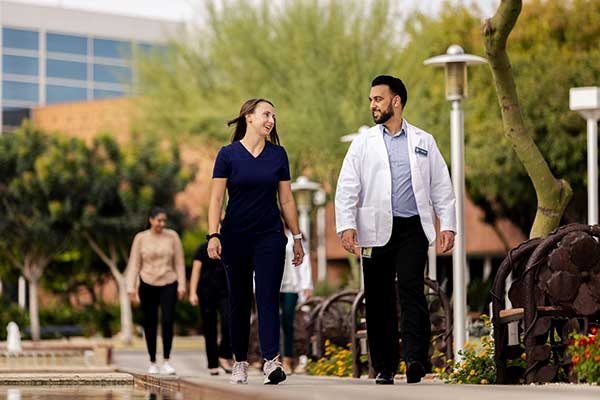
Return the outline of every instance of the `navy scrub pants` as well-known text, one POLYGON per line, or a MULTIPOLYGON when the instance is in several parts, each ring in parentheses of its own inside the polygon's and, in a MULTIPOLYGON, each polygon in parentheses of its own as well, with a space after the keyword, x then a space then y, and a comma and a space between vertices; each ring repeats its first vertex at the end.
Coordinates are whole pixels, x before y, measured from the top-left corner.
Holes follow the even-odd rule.
POLYGON ((222 238, 223 252, 223 258, 228 282, 229 294, 231 343, 234 356, 236 361, 246 361, 247 357, 249 342, 251 309, 254 273, 256 303, 258 315, 259 337, 261 352, 264 359, 271 360, 279 354, 280 329, 279 304, 279 294, 284 267, 287 238, 281 231, 261 234, 251 235, 230 235, 224 234, 222 238))

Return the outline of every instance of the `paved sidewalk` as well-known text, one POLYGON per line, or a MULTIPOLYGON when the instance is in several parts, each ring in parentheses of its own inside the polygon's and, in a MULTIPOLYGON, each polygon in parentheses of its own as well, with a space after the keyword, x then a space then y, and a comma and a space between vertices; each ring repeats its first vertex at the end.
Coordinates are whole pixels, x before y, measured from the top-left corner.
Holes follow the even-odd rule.
MULTIPOLYGON (((453 400, 457 399, 490 400, 524 399, 529 400, 569 400, 600 400, 600 386, 562 384, 537 386, 461 385, 447 385, 437 381, 427 380, 413 386, 397 380, 394 386, 376 386, 372 380, 362 379, 323 377, 315 377, 304 375, 292 375, 282 384, 275 386, 265 386, 262 382, 262 374, 257 370, 251 370, 248 385, 232 385, 228 383, 228 375, 210 376, 205 368, 206 361, 203 353, 195 350, 189 351, 175 350, 170 360, 178 372, 177 378, 151 378, 147 381, 172 383, 177 382, 180 386, 188 383, 197 388, 204 388, 212 392, 220 391, 241 398, 301 400, 332 400, 336 399, 361 400, 381 400, 385 399, 414 400, 453 400)), ((147 357, 144 351, 119 350, 115 354, 115 363, 120 370, 144 375, 147 367, 147 357)))

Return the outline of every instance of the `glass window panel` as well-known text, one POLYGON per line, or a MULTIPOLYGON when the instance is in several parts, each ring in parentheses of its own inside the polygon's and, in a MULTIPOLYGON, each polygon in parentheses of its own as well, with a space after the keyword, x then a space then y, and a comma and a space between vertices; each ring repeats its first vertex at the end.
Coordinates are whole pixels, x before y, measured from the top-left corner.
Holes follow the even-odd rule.
POLYGON ((131 80, 131 69, 128 67, 113 66, 96 64, 94 66, 94 81, 100 82, 117 83, 129 83, 131 80))
POLYGON ((38 102, 38 84, 20 82, 8 81, 4 80, 3 82, 2 95, 4 100, 16 100, 25 101, 38 102))
POLYGON ((3 46, 5 47, 21 49, 38 50, 38 33, 35 31, 7 28, 3 28, 2 34, 2 38, 3 46))
POLYGON ((103 98, 120 97, 125 95, 125 93, 121 91, 95 89, 94 92, 94 98, 97 99, 103 98))
POLYGON ((48 59, 47 62, 47 76, 50 77, 70 79, 83 80, 87 80, 87 67, 86 63, 78 62, 67 61, 48 59))
POLYGON ((13 127, 20 126, 24 119, 30 119, 30 108, 12 107, 5 107, 2 109, 3 125, 5 126, 9 126, 13 127))
POLYGON ((120 58, 118 59, 126 58, 130 58, 131 54, 131 45, 129 42, 112 40, 102 39, 94 39, 93 44, 94 56, 99 57, 120 58))
POLYGON ((2 63, 3 73, 16 74, 38 76, 38 59, 34 57, 30 57, 7 55, 3 55, 2 59, 2 63))
POLYGON ((63 102, 86 100, 87 98, 87 92, 86 88, 72 87, 63 86, 57 85, 46 85, 46 103, 49 104, 63 102))
POLYGON ((50 52, 59 52, 83 55, 87 55, 87 38, 79 36, 66 35, 54 33, 47 33, 47 50, 50 52))

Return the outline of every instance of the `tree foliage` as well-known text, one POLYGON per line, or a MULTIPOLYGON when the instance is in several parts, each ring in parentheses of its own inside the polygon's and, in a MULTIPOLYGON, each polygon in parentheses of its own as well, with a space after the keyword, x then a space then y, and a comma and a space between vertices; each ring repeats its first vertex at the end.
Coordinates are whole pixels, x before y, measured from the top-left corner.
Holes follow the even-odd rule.
POLYGON ((81 141, 54 136, 48 136, 30 126, 26 126, 13 134, 0 136, 0 228, 1 236, 0 249, 6 258, 22 271, 29 283, 29 304, 32 338, 40 339, 37 290, 39 280, 53 256, 64 249, 81 214, 89 181, 90 158, 89 151, 81 141))
MULTIPOLYGON (((339 143, 339 136, 355 131, 359 125, 372 123, 366 99, 370 81, 377 74, 390 73, 401 77, 407 85, 409 94, 405 115, 409 121, 433 133, 445 156, 449 159, 449 106, 444 96, 444 79, 439 69, 423 67, 423 60, 445 52, 450 44, 458 43, 469 53, 484 55, 484 45, 480 29, 480 12, 475 8, 445 4, 438 15, 413 14, 407 19, 387 1, 358 2, 289 0, 279 7, 262 2, 258 6, 239 1, 207 2, 208 24, 189 36, 173 43, 169 62, 141 62, 142 89, 148 96, 141 100, 144 121, 161 132, 192 133, 223 143, 230 137, 223 123, 236 114, 242 101, 249 97, 263 96, 275 101, 282 140, 298 170, 310 165, 315 178, 334 181, 346 147, 339 143)), ((585 120, 568 110, 568 87, 595 85, 600 81, 600 0, 531 0, 526 2, 508 44, 515 81, 521 95, 521 109, 527 127, 553 173, 569 181, 574 192, 573 199, 565 214, 565 222, 584 221, 586 212, 585 165, 585 120)), ((503 133, 501 114, 489 67, 469 67, 469 98, 465 101, 466 183, 469 195, 485 212, 489 223, 506 216, 527 232, 531 228, 537 206, 536 196, 529 177, 503 133)))
MULTIPOLYGON (((194 170, 182 165, 177 145, 159 142, 155 139, 138 138, 124 150, 111 136, 99 136, 90 147, 79 139, 62 137, 58 134, 50 135, 27 125, 16 132, 0 136, 0 250, 3 261, 7 260, 22 271, 30 286, 30 315, 33 339, 39 339, 39 327, 37 289, 39 281, 48 265, 73 269, 73 274, 62 282, 47 282, 48 286, 57 291, 66 292, 82 283, 81 269, 85 260, 88 266, 96 259, 89 254, 91 250, 109 267, 118 285, 123 298, 127 299, 122 272, 126 265, 128 248, 135 233, 145 228, 149 209, 155 204, 169 209, 172 225, 182 227, 183 216, 175 210, 175 196, 194 178, 194 170)), ((131 319, 129 301, 122 309, 122 324, 126 325, 131 319)), ((86 277, 99 276, 95 268, 86 272, 86 277)), ((60 278, 63 274, 53 270, 50 278, 60 278)), ((90 282, 92 295, 94 282, 90 282)))
POLYGON ((172 46, 171 63, 157 62, 141 62, 142 91, 149 96, 142 99, 143 115, 150 128, 171 132, 200 134, 224 144, 231 135, 224 122, 237 115, 241 103, 251 97, 263 97, 274 101, 281 140, 288 150, 294 170, 302 170, 310 166, 314 174, 326 179, 335 176, 346 147, 338 141, 341 136, 353 132, 370 121, 367 98, 371 78, 380 73, 391 71, 398 55, 399 39, 391 2, 383 0, 369 2, 332 0, 289 1, 278 7, 270 1, 264 0, 255 5, 242 0, 217 2, 206 1, 207 22, 204 28, 172 46))

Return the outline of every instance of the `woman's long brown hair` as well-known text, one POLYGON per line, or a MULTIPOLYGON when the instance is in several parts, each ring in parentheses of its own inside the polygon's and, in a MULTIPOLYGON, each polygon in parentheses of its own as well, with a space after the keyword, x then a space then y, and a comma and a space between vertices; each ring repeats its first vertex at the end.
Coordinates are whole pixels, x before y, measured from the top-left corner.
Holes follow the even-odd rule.
MULTIPOLYGON (((253 113, 259 103, 264 102, 269 104, 274 107, 273 103, 271 101, 261 98, 257 98, 255 99, 250 99, 243 103, 238 116, 227 123, 228 127, 235 124, 235 129, 231 141, 232 143, 243 139, 246 133, 247 126, 245 116, 253 113)), ((279 145, 280 143, 276 127, 276 121, 274 121, 273 127, 269 135, 270 142, 279 145)))

